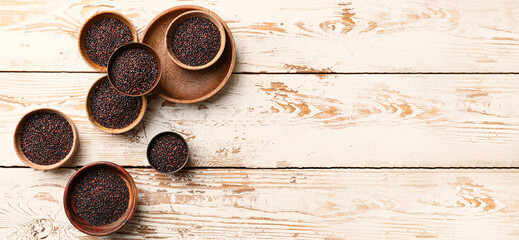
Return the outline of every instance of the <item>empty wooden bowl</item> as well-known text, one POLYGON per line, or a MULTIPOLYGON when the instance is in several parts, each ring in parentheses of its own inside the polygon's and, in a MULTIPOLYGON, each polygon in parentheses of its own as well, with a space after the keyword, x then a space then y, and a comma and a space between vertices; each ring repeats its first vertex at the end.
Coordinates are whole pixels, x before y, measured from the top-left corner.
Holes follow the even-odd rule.
POLYGON ((85 22, 80 31, 78 39, 78 44, 81 56, 86 63, 90 66, 97 71, 102 72, 107 72, 107 66, 101 66, 92 61, 89 57, 86 50, 85 43, 85 37, 87 33, 91 26, 99 20, 105 18, 113 18, 118 19, 130 28, 131 33, 133 37, 133 42, 138 42, 138 35, 136 30, 134 26, 128 18, 121 14, 116 12, 108 11, 104 11, 96 14, 92 16, 85 22))
POLYGON ((162 67, 160 58, 154 49, 148 45, 143 43, 128 43, 118 48, 111 56, 108 63, 108 78, 112 86, 119 92, 125 95, 134 97, 143 96, 151 92, 157 85, 161 78, 162 74, 162 67), (151 88, 144 92, 140 94, 129 94, 124 92, 117 88, 113 80, 114 80, 112 75, 110 69, 112 69, 116 58, 118 55, 128 49, 142 49, 150 53, 153 57, 157 64, 158 69, 157 70, 158 74, 151 88))
POLYGON ((195 10, 186 12, 178 16, 171 22, 166 31, 166 34, 164 40, 164 44, 166 44, 168 54, 173 61, 179 66, 185 69, 192 70, 200 70, 205 69, 209 67, 218 61, 224 50, 226 43, 226 33, 224 28, 222 24, 217 17, 206 11, 195 10), (215 57, 209 62, 203 65, 197 66, 192 66, 182 63, 176 56, 173 51, 171 42, 174 32, 178 25, 184 21, 194 17, 201 17, 206 19, 210 21, 215 24, 219 31, 221 41, 220 48, 215 57))
POLYGON ((136 186, 131 176, 120 166, 110 162, 94 162, 83 167, 73 174, 66 186, 63 200, 65 212, 70 222, 79 230, 87 234, 97 236, 102 236, 110 234, 119 230, 130 220, 135 212, 138 200, 137 191, 136 186), (88 172, 97 169, 103 169, 111 171, 121 177, 126 184, 129 191, 129 202, 128 207, 119 219, 112 223, 101 226, 93 226, 87 222, 78 215, 74 205, 72 193, 79 180, 88 172))
POLYGON ((160 133, 153 137, 149 143, 147 148, 146 155, 148 162, 152 168, 158 172, 165 174, 172 174, 177 172, 184 168, 184 167, 187 163, 189 159, 189 148, 187 142, 184 137, 180 134, 175 132, 170 131, 166 131, 160 133), (150 153, 151 147, 155 140, 160 137, 167 134, 172 134, 178 137, 183 143, 186 147, 187 156, 183 164, 177 169, 173 171, 168 172, 166 171, 162 171, 157 168, 151 163, 150 158, 150 153))
POLYGON ((42 170, 49 170, 57 168, 61 166, 71 159, 77 150, 79 143, 78 132, 76 127, 72 120, 65 114, 57 110, 53 109, 45 108, 40 108, 32 111, 24 115, 18 123, 15 129, 14 134, 14 146, 16 154, 23 163, 32 168, 42 170), (40 113, 54 113, 59 115, 66 119, 66 120, 71 127, 73 134, 73 143, 71 148, 68 154, 61 160, 56 163, 49 165, 42 165, 31 162, 24 154, 21 147, 21 133, 24 125, 27 119, 31 116, 40 113))
POLYGON ((147 107, 147 100, 146 96, 141 96, 142 100, 142 106, 139 114, 135 121, 129 125, 123 128, 117 129, 108 128, 101 125, 93 116, 91 106, 91 101, 92 95, 95 89, 102 83, 108 80, 107 76, 104 76, 99 79, 91 86, 86 98, 86 107, 85 107, 89 121, 93 126, 102 131, 113 134, 121 134, 129 131, 138 125, 143 118, 145 114, 147 107))

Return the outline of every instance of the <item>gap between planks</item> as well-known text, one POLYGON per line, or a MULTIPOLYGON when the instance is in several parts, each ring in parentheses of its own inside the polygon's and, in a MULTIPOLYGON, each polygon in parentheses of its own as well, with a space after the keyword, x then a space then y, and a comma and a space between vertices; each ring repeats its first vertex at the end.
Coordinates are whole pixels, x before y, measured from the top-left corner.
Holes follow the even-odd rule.
MULTIPOLYGON (((519 72, 328 72, 314 71, 292 72, 251 72, 243 71, 241 72, 234 72, 231 74, 256 75, 320 75, 364 75, 368 74, 373 75, 426 75, 428 74, 433 75, 500 75, 498 74, 507 75, 512 75, 519 74, 519 72)), ((0 70, 0 73, 13 74, 29 74, 33 73, 52 74, 61 74, 65 73, 76 74, 80 73, 93 74, 99 74, 104 72, 88 71, 6 71, 0 70)))
MULTIPOLYGON (((252 167, 187 167, 182 168, 188 170, 253 170, 518 170, 519 167, 279 167, 275 168, 261 167, 256 168, 252 167)), ((122 167, 128 169, 152 169, 152 166, 143 166, 119 165, 122 167)), ((26 166, 0 166, 0 169, 31 169, 30 167, 26 166)), ((60 169, 78 169, 84 166, 67 166, 65 167, 60 167, 60 169)))

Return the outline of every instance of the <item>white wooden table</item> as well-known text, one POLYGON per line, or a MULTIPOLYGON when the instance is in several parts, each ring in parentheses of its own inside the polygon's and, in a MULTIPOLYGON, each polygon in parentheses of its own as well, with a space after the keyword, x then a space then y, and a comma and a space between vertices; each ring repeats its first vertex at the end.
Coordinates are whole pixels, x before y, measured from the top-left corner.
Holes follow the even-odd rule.
POLYGON ((284 0, 245 1, 235 0, 179 1, 163 0, 147 1, 127 0, 105 1, 90 0, 50 1, 0 0, 0 205, 0 239, 92 239, 75 229, 66 218, 62 204, 64 187, 71 174, 87 163, 103 160, 121 164, 131 173, 138 187, 139 203, 135 216, 121 231, 111 237, 127 239, 157 238, 222 239, 246 238, 255 239, 400 239, 404 238, 477 239, 519 238, 519 1, 447 0, 388 0, 384 1, 284 0), (208 100, 190 105, 172 104, 152 95, 143 123, 128 134, 116 136, 98 131, 88 122, 84 108, 85 96, 90 85, 103 74, 96 73, 83 62, 77 48, 77 35, 82 24, 88 17, 101 10, 119 11, 130 18, 141 34, 151 19, 163 10, 182 4, 200 5, 213 10, 225 20, 234 34, 238 56, 234 73, 225 88, 208 100), (12 136, 15 125, 24 113, 39 107, 56 108, 71 116, 80 131, 80 147, 77 156, 68 166, 56 171, 36 171, 24 166, 14 153, 12 136), (145 148, 150 138, 164 130, 179 131, 187 137, 192 152, 187 169, 173 176, 164 176, 153 171, 145 160, 145 148))

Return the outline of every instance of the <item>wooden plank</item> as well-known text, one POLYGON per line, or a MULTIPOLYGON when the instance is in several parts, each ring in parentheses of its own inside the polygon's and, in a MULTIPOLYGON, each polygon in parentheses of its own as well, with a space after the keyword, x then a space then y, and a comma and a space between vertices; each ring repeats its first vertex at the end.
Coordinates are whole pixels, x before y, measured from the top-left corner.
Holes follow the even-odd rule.
MULTIPOLYGON (((130 169, 139 190, 139 204, 135 216, 121 232, 111 237, 122 238, 151 238, 258 239, 282 239, 286 238, 309 239, 391 239, 414 238, 466 239, 495 239, 514 238, 519 235, 517 216, 519 212, 518 170, 300 170, 205 169, 184 171, 174 176, 165 176, 148 169, 130 169)), ((83 238, 84 236, 69 223, 62 208, 62 196, 67 180, 74 170, 61 170, 53 172, 37 171, 25 168, 21 169, 3 168, 0 172, 3 176, 0 181, 0 236, 9 239, 20 239, 36 236, 57 239, 83 238)))
POLYGON ((79 56, 77 48, 77 37, 80 27, 88 17, 101 10, 114 10, 129 16, 141 33, 150 21, 159 13, 171 7, 186 4, 200 5, 215 11, 229 24, 235 37, 238 48, 238 58, 236 72, 517 72, 519 68, 519 25, 515 16, 519 15, 519 2, 506 0, 486 1, 440 0, 436 1, 404 0, 379 1, 375 0, 328 0, 317 3, 312 0, 292 0, 242 1, 238 0, 190 1, 159 0, 155 1, 121 0, 107 2, 98 0, 48 1, 27 1, 5 0, 0 2, 0 56, 0 71, 92 71, 79 56))
POLYGON ((217 167, 435 167, 519 167, 519 83, 517 75, 329 75, 271 75, 241 74, 233 75, 226 87, 212 99, 196 104, 172 104, 152 96, 143 124, 125 135, 111 135, 97 130, 88 122, 84 107, 86 94, 90 85, 102 74, 1 73, 0 78, 0 151, 0 165, 10 166, 23 164, 17 159, 12 146, 12 136, 14 127, 23 114, 35 108, 52 107, 68 113, 76 123, 80 134, 80 147, 77 158, 72 165, 83 165, 94 160, 105 160, 128 166, 147 166, 145 151, 148 140, 158 133, 167 130, 179 131, 187 137, 192 155, 188 166, 217 167))

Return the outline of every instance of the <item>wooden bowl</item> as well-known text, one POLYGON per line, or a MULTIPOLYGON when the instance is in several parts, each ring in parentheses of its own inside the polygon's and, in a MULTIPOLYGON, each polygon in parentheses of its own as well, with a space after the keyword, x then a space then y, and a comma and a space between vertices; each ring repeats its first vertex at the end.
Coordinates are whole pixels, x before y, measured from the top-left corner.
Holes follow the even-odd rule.
POLYGON ((163 68, 162 77, 154 91, 154 93, 168 101, 178 103, 193 103, 202 101, 209 98, 214 95, 224 87, 232 74, 236 61, 237 54, 236 47, 232 33, 226 23, 215 13, 203 7, 191 5, 181 5, 166 10, 159 14, 149 23, 142 37, 142 42, 152 46, 159 54, 161 58, 163 68), (169 57, 167 48, 164 43, 164 39, 168 25, 179 15, 192 10, 198 10, 207 12, 217 17, 223 26, 226 32, 226 42, 223 54, 218 61, 206 69, 198 71, 193 71, 182 68, 178 65, 169 57))
POLYGON ((76 127, 72 120, 65 114, 57 110, 53 109, 45 108, 40 108, 32 111, 24 115, 18 123, 15 129, 14 134, 14 146, 16 154, 23 163, 32 168, 42 170, 49 170, 57 168, 61 166, 71 159, 77 150, 79 143, 78 132, 76 127), (31 162, 24 154, 21 148, 21 132, 24 125, 27 119, 31 116, 40 113, 54 113, 59 115, 66 119, 66 120, 70 125, 72 129, 73 135, 73 144, 69 153, 65 157, 65 158, 56 163, 49 165, 41 165, 31 162))
POLYGON ((119 230, 130 220, 135 212, 138 200, 137 191, 136 186, 131 176, 120 166, 110 162, 95 162, 87 165, 78 170, 77 172, 72 175, 67 184, 65 189, 63 201, 65 212, 70 222, 79 230, 87 234, 97 236, 102 236, 110 234, 119 230), (110 224, 101 226, 92 226, 80 217, 74 207, 72 193, 77 183, 86 172, 97 169, 105 169, 114 172, 123 179, 127 186, 129 191, 129 201, 128 208, 118 220, 110 224))
POLYGON ((192 11, 189 11, 182 14, 177 17, 171 22, 166 31, 166 34, 164 40, 165 45, 167 46, 168 54, 173 61, 179 66, 185 69, 192 70, 200 70, 205 69, 217 62, 220 57, 223 53, 225 47, 226 41, 226 33, 224 28, 218 18, 209 12, 196 10, 192 11), (173 35, 175 30, 179 24, 188 19, 195 17, 201 17, 207 19, 217 26, 219 31, 221 39, 220 49, 214 58, 209 62, 203 65, 199 66, 191 66, 183 63, 177 58, 173 52, 172 46, 170 41, 173 35))
POLYGON ((134 97, 143 96, 151 92, 157 85, 162 75, 162 69, 161 60, 157 53, 153 48, 146 44, 142 43, 129 43, 120 47, 114 51, 109 60, 108 65, 108 78, 112 87, 121 93, 125 95, 134 97), (133 48, 142 49, 150 53, 153 57, 157 63, 158 69, 157 68, 158 73, 157 78, 150 89, 143 93, 139 94, 129 94, 122 91, 116 87, 113 81, 113 76, 111 76, 110 71, 118 54, 128 49, 132 49, 133 48))
POLYGON ((121 134, 129 131, 138 125, 143 118, 145 114, 147 107, 147 100, 146 96, 141 96, 142 100, 142 105, 141 110, 138 116, 134 122, 124 128, 116 129, 108 128, 101 125, 97 121, 93 116, 91 109, 91 100, 94 89, 102 83, 108 80, 107 76, 103 76, 95 82, 93 83, 88 92, 86 99, 86 107, 85 107, 89 121, 93 126, 102 131, 113 134, 121 134))
POLYGON ((84 41, 85 41, 85 37, 87 32, 94 23, 101 19, 106 18, 113 18, 118 19, 122 22, 129 27, 133 37, 133 42, 138 42, 138 35, 136 30, 134 26, 128 18, 121 14, 116 12, 108 11, 104 11, 96 14, 90 17, 83 25, 80 31, 78 39, 78 46, 80 51, 80 55, 87 64, 97 71, 102 72, 106 72, 108 67, 101 66, 93 62, 89 57, 87 53, 84 41))
POLYGON ((184 168, 184 167, 187 163, 189 159, 189 148, 187 142, 184 137, 180 134, 175 132, 169 131, 164 131, 154 136, 148 144, 146 155, 148 162, 152 168, 158 172, 165 174, 172 174, 177 172, 184 168), (186 159, 182 166, 176 170, 170 172, 162 171, 158 169, 151 163, 149 155, 151 144, 159 137, 167 134, 171 134, 175 135, 180 138, 185 145, 187 154, 186 159))

